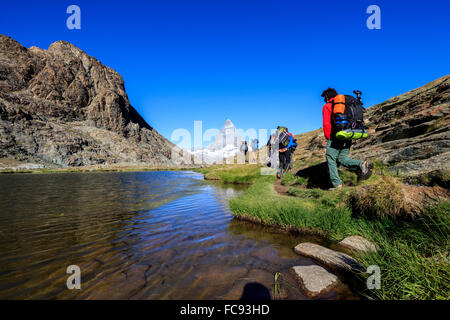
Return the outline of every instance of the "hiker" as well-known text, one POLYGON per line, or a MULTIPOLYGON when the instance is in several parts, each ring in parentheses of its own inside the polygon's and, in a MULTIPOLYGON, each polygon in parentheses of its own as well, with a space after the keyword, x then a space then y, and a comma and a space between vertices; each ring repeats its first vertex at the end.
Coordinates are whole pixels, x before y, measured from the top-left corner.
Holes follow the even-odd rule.
POLYGON ((252 163, 256 163, 259 140, 255 138, 255 139, 252 140, 250 146, 250 162, 252 163))
POLYGON ((320 95, 324 98, 325 104, 322 109, 323 117, 323 129, 325 137, 328 140, 326 148, 326 158, 328 166, 330 178, 333 187, 329 189, 332 190, 342 187, 342 181, 338 174, 338 166, 342 164, 343 166, 352 171, 360 172, 364 178, 368 178, 371 174, 373 164, 366 161, 356 160, 349 157, 350 148, 352 144, 352 139, 340 140, 335 137, 338 130, 335 117, 333 116, 334 108, 338 108, 338 103, 342 106, 346 102, 336 102, 334 101, 338 94, 336 90, 332 88, 329 88, 320 95))
POLYGON ((291 154, 291 148, 295 145, 293 135, 288 133, 288 128, 279 126, 278 125, 277 129, 279 145, 279 167, 277 173, 277 178, 281 178, 283 174, 289 170, 291 154))
POLYGON ((247 162, 246 157, 246 155, 248 151, 248 145, 247 141, 243 141, 241 146, 240 149, 241 152, 244 153, 244 162, 247 162))
POLYGON ((278 168, 277 164, 278 160, 278 143, 277 134, 278 133, 274 132, 270 135, 270 137, 266 145, 268 148, 268 154, 269 160, 267 164, 267 166, 272 168, 274 169, 278 168))

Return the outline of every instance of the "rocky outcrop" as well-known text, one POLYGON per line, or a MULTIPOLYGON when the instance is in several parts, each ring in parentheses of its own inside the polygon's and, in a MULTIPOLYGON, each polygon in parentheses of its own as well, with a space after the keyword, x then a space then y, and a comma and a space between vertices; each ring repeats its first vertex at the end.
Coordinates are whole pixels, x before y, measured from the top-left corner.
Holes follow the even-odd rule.
POLYGON ((127 164, 172 165, 171 152, 173 145, 149 125, 130 104, 122 77, 112 69, 105 66, 98 61, 70 43, 62 41, 55 42, 46 50, 34 47, 28 49, 9 37, 0 34, 0 157, 52 166, 75 166, 122 163, 127 164))
POLYGON ((334 271, 339 271, 343 272, 350 271, 363 271, 363 267, 359 263, 359 262, 352 257, 344 253, 335 251, 319 245, 317 244, 305 242, 297 245, 294 249, 295 252, 301 255, 312 258, 321 264, 330 269, 334 271))
MULTIPOLYGON (((369 138, 355 142, 352 151, 352 157, 362 159, 379 160, 395 173, 412 177, 438 170, 450 170, 450 114, 450 76, 447 75, 421 87, 395 97, 367 109, 365 115, 365 120, 369 133, 369 138)), ((326 140, 321 129, 296 136, 300 144, 294 155, 294 160, 298 162, 298 167, 306 167, 324 160, 326 140)))
POLYGON ((439 169, 450 170, 450 120, 450 76, 445 76, 430 83, 367 109, 365 116, 370 133, 368 139, 359 142, 354 145, 355 154, 361 158, 370 159, 379 159, 390 167, 392 171, 412 176, 439 169))
POLYGON ((292 272, 299 283, 300 283, 300 287, 305 294, 310 297, 315 297, 329 290, 335 286, 339 283, 339 279, 333 274, 328 271, 322 267, 317 265, 310 265, 308 266, 295 266, 291 268, 291 272, 292 272))
POLYGON ((374 244, 370 241, 361 236, 355 235, 351 236, 348 236, 338 243, 339 245, 354 251, 367 252, 376 252, 377 250, 374 244))
POLYGON ((384 217, 388 216, 395 219, 413 218, 419 216, 423 213, 424 208, 431 206, 442 200, 448 200, 450 197, 448 190, 438 186, 432 186, 434 187, 409 185, 403 183, 397 179, 389 176, 382 176, 377 183, 360 186, 349 195, 349 202, 354 212, 370 216, 384 217))

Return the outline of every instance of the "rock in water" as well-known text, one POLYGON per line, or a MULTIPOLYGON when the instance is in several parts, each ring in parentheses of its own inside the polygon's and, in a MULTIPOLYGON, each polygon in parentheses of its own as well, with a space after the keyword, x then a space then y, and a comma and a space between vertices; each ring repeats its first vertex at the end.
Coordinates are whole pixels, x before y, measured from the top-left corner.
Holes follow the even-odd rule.
POLYGON ((301 285, 301 287, 305 294, 311 297, 314 297, 330 289, 336 285, 339 281, 336 276, 320 266, 314 265, 308 266, 295 266, 291 269, 294 275, 301 285))
POLYGON ((377 251, 375 246, 373 243, 361 236, 355 235, 344 238, 341 242, 340 240, 339 245, 343 246, 352 250, 365 252, 369 252, 371 251, 375 252, 377 251))
POLYGON ((121 163, 125 164, 172 165, 171 156, 173 144, 164 138, 145 121, 131 105, 126 93, 122 77, 116 72, 71 44, 64 41, 55 42, 46 50, 34 47, 28 49, 9 37, 0 34, 0 157, 30 162, 60 166, 74 166, 121 163))
POLYGON ((363 267, 352 257, 344 253, 335 251, 316 244, 305 242, 306 243, 301 243, 294 248, 295 252, 301 255, 315 259, 316 261, 332 270, 339 271, 364 271, 363 267))

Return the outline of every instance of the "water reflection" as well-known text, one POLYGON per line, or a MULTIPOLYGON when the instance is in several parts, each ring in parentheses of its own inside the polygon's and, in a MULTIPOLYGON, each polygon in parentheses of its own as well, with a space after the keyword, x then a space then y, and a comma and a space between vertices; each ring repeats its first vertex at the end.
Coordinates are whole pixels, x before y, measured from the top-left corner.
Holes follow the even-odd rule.
MULTIPOLYGON (((214 299, 221 298, 240 299, 247 283, 257 282, 271 290, 274 272, 284 272, 288 280, 288 268, 295 264, 311 262, 294 254, 291 248, 299 238, 265 230, 260 227, 232 220, 233 216, 227 205, 228 199, 241 191, 242 187, 205 183, 199 174, 188 172, 128 172, 124 173, 78 173, 0 176, 0 299, 51 298, 66 299, 214 299), (82 273, 82 290, 68 290, 66 286, 66 267, 73 264, 79 265, 82 273)), ((284 292, 286 298, 304 298, 292 282, 292 288, 284 292)))

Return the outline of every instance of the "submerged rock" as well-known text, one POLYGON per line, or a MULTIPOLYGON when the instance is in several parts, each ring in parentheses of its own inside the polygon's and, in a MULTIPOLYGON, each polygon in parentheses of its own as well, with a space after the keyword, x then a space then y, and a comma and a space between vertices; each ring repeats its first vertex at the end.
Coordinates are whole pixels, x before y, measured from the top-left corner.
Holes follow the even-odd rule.
POLYGON ((295 252, 301 255, 312 258, 321 264, 333 270, 338 271, 364 271, 363 267, 359 263, 359 262, 352 257, 344 253, 335 251, 316 244, 305 242, 306 243, 301 243, 294 248, 295 252))
POLYGON ((370 241, 361 236, 357 235, 353 235, 345 238, 341 241, 340 240, 339 245, 357 251, 368 252, 372 251, 376 252, 377 250, 374 244, 370 241))
POLYGON ((339 279, 333 274, 324 268, 320 266, 316 265, 312 265, 308 266, 295 266, 290 269, 294 275, 299 282, 302 290, 307 296, 314 297, 330 289, 339 283, 339 279))

